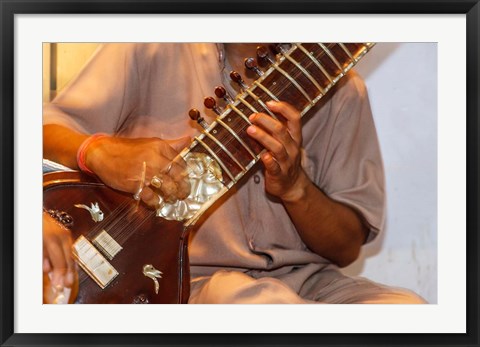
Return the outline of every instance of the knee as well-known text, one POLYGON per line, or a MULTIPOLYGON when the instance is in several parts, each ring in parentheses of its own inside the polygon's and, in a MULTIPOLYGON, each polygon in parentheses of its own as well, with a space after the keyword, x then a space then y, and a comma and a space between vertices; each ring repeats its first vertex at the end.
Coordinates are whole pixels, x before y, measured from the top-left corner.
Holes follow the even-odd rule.
POLYGON ((427 304, 428 302, 423 298, 417 294, 412 291, 405 289, 399 289, 397 290, 393 290, 390 292, 386 292, 379 294, 368 300, 363 301, 363 303, 368 304, 427 304))
POLYGON ((397 295, 397 301, 399 301, 394 303, 403 304, 427 304, 428 302, 423 298, 419 295, 413 292, 414 291, 405 290, 403 291, 397 295))
POLYGON ((293 303, 305 303, 292 289, 278 279, 269 278, 255 279, 243 273, 235 272, 219 271, 212 276, 199 288, 194 289, 190 297, 189 303, 217 304, 270 304, 293 303))
POLYGON ((221 270, 212 275, 211 277, 199 286, 193 286, 190 297, 189 302, 193 304, 197 303, 208 304, 225 304, 234 303, 236 297, 240 288, 253 281, 254 281, 251 277, 239 272, 230 272, 221 270))

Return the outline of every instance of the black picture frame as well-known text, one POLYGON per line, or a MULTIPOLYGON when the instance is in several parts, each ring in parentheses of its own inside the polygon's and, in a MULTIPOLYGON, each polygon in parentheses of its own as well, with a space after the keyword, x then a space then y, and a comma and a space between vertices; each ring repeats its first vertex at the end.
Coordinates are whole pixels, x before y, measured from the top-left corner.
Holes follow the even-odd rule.
POLYGON ((1 52, 0 57, 2 76, 0 83, 1 105, 1 123, 0 190, 1 200, 0 219, 1 223, 0 232, 1 305, 0 342, 2 346, 22 346, 26 345, 45 346, 129 345, 136 346, 195 346, 199 345, 264 346, 371 346, 375 345, 392 346, 480 346, 479 317, 479 280, 478 195, 479 99, 479 49, 479 27, 480 7, 479 0, 424 0, 420 1, 358 0, 271 0, 254 1, 250 0, 171 1, 149 0, 137 1, 133 0, 113 1, 106 0, 90 1, 41 0, 37 1, 10 0, 0 0, 1 22, 1 52), (14 15, 19 14, 78 14, 82 13, 119 14, 170 13, 210 14, 215 13, 289 13, 416 14, 466 14, 467 22, 467 168, 467 312, 467 332, 463 334, 352 334, 258 334, 30 334, 14 333, 14 297, 13 278, 14 242, 14 177, 14 15))

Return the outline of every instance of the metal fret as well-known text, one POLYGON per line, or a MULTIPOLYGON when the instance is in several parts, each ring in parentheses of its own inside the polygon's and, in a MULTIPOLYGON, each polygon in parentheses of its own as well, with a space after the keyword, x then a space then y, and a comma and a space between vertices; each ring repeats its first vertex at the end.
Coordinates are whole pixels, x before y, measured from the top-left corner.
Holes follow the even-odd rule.
MULTIPOLYGON (((279 120, 278 119, 268 108, 264 103, 258 96, 248 89, 246 90, 245 90, 256 102, 260 104, 269 115, 275 119, 279 120)), ((238 98, 248 106, 251 110, 255 110, 254 112, 258 113, 258 111, 250 104, 244 99, 240 96, 238 98), (248 105, 252 106, 251 109, 248 105)))
POLYGON ((297 81, 292 77, 284 70, 277 65, 273 65, 273 68, 280 72, 282 74, 297 88, 310 103, 312 103, 312 99, 310 97, 303 88, 299 85, 297 81))
POLYGON ((357 54, 357 61, 361 59, 375 44, 376 43, 367 42, 369 43, 362 43, 363 47, 357 54))
POLYGON ((248 102, 241 96, 239 96, 241 95, 237 96, 237 99, 246 106, 254 113, 259 113, 259 111, 257 110, 248 102))
POLYGON ((217 162, 221 167, 226 174, 230 177, 231 181, 235 183, 237 182, 235 178, 232 173, 228 169, 223 162, 214 152, 209 146, 200 139, 197 136, 196 138, 197 142, 201 144, 210 154, 217 162))
POLYGON ((253 84, 261 89, 273 99, 273 100, 278 101, 280 100, 270 91, 270 90, 263 86, 260 82, 256 81, 254 81, 253 84))
POLYGON ((343 76, 346 72, 338 61, 334 56, 330 50, 322 43, 318 43, 318 44, 329 57, 339 69, 341 72, 341 76, 343 76))
POLYGON ((358 60, 358 59, 354 57, 351 53, 343 43, 338 43, 338 44, 343 50, 351 59, 353 61, 356 63, 358 60))
POLYGON ((326 77, 330 82, 330 83, 334 83, 334 81, 332 77, 330 75, 315 57, 304 47, 300 44, 298 44, 297 47, 303 51, 321 71, 326 77))
POLYGON ((216 121, 226 129, 244 148, 254 159, 258 159, 256 155, 254 153, 248 146, 238 135, 234 130, 219 118, 216 121))
POLYGON ((203 133, 207 136, 219 146, 235 163, 236 164, 237 164, 245 173, 246 169, 234 156, 221 142, 208 132, 206 131, 203 133))
POLYGON ((241 111, 233 104, 229 104, 230 107, 239 115, 250 125, 252 125, 251 121, 248 118, 245 114, 241 111))
POLYGON ((301 66, 299 62, 298 62, 293 58, 289 55, 285 55, 286 58, 295 65, 298 69, 302 71, 302 72, 315 86, 320 92, 320 93, 324 95, 325 93, 325 91, 324 90, 307 70, 301 66))

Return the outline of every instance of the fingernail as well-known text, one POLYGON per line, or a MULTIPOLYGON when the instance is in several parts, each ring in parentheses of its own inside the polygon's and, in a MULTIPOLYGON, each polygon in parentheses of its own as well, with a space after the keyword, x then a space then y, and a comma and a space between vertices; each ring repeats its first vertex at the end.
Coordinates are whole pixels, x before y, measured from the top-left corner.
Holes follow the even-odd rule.
POLYGON ((254 126, 249 126, 247 129, 247 133, 251 134, 255 134, 256 132, 256 127, 254 126))
POLYGON ((266 102, 267 106, 274 106, 278 103, 277 102, 273 100, 270 100, 266 102))
POLYGON ((253 114, 249 116, 250 121, 254 121, 257 117, 256 113, 253 114))

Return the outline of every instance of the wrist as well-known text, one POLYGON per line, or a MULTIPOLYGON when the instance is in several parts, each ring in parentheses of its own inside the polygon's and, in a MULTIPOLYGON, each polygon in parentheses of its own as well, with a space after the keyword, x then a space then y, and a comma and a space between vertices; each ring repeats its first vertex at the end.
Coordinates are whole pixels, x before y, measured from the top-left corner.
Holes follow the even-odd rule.
POLYGON ((98 141, 103 138, 108 137, 108 135, 104 133, 97 133, 90 136, 84 140, 78 149, 77 154, 77 164, 80 170, 83 172, 93 176, 96 174, 92 170, 91 163, 87 159, 87 151, 98 141))
POLYGON ((308 190, 312 183, 308 177, 302 169, 294 183, 289 190, 280 196, 283 203, 296 203, 305 199, 308 193, 308 190))

